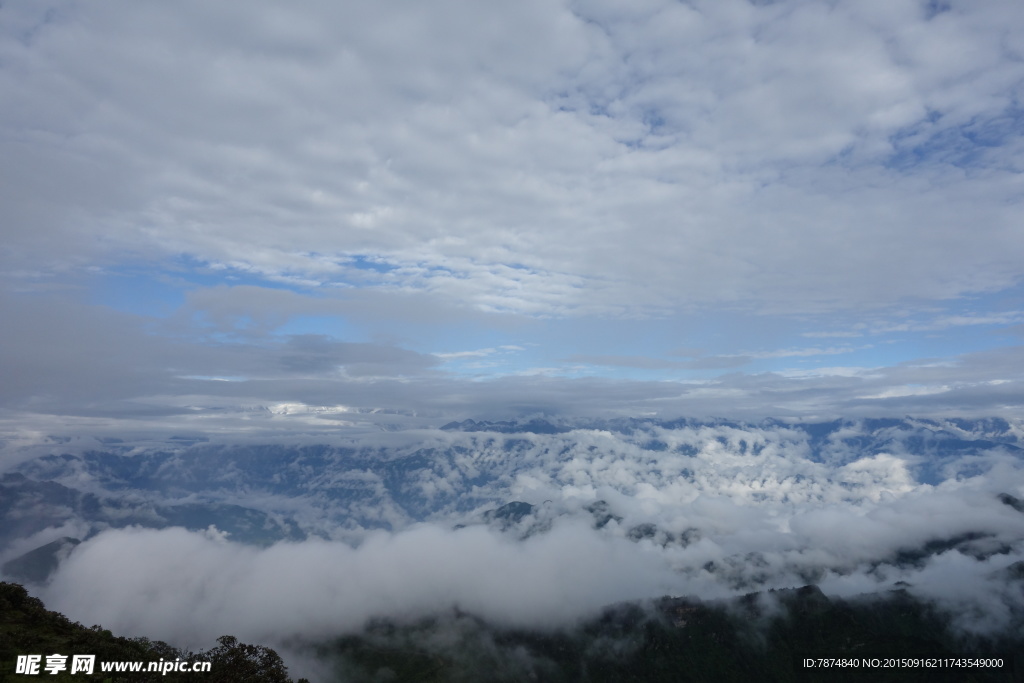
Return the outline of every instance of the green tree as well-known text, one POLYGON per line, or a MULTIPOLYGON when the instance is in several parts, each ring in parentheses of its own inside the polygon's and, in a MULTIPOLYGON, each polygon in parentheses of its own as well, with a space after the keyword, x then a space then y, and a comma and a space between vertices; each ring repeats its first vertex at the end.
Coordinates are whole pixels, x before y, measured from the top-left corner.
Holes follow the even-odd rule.
POLYGON ((274 650, 264 646, 241 643, 233 636, 226 635, 218 638, 218 646, 197 656, 197 660, 207 660, 211 662, 211 670, 208 683, 291 683, 282 659, 274 650))

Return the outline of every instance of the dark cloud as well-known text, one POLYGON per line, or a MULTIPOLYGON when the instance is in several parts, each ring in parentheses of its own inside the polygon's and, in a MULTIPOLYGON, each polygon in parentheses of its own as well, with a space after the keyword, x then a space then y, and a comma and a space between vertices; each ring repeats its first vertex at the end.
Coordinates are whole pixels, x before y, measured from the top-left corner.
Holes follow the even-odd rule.
MULTIPOLYGON (((729 374, 706 380, 617 380, 601 378, 530 375, 467 380, 443 371, 436 356, 385 343, 352 342, 317 334, 282 336, 253 332, 234 341, 222 341, 201 329, 172 336, 155 334, 148 320, 83 303, 71 304, 47 294, 28 298, 8 297, 3 300, 2 363, 6 380, 0 390, 11 422, 29 426, 46 414, 96 416, 134 420, 168 416, 160 431, 189 428, 195 420, 233 420, 253 409, 287 402, 318 406, 342 405, 361 411, 388 411, 446 421, 471 417, 505 418, 537 413, 580 415, 726 415, 752 417, 791 415, 1013 414, 1022 405, 1022 347, 1004 347, 931 362, 905 363, 886 368, 826 368, 795 373, 729 374)), ((646 369, 664 369, 660 359, 640 356, 578 356, 574 358, 646 369)), ((722 368, 745 358, 705 356, 691 360, 665 361, 673 366, 722 368)), ((262 426, 276 431, 284 422, 262 426)))
POLYGON ((288 370, 299 374, 327 376, 342 367, 346 374, 352 376, 392 376, 405 374, 416 375, 438 364, 438 360, 433 357, 398 348, 365 343, 349 343, 337 342, 324 335, 307 334, 289 337, 282 350, 281 365, 288 370))

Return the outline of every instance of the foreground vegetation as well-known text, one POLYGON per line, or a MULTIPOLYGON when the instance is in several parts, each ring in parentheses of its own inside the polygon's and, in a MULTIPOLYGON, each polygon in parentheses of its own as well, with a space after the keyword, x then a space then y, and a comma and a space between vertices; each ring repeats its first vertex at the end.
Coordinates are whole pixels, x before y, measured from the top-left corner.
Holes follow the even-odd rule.
POLYGON ((68 619, 63 615, 46 609, 41 601, 31 596, 18 584, 0 582, 0 681, 102 681, 106 683, 130 682, 135 683, 193 681, 201 680, 207 683, 292 683, 281 659, 271 648, 241 643, 229 635, 220 638, 218 647, 196 653, 181 651, 163 642, 139 638, 118 637, 99 626, 86 627, 68 619), (15 674, 18 655, 37 654, 45 655, 96 654, 96 671, 90 676, 79 673, 73 675, 66 671, 50 674, 41 670, 39 675, 29 676, 15 674), (210 673, 142 673, 100 674, 98 662, 132 661, 157 662, 166 661, 211 662, 210 673))
POLYGON ((631 603, 609 608, 599 617, 569 630, 542 632, 496 627, 461 612, 403 625, 388 621, 375 622, 361 635, 342 638, 323 648, 320 655, 336 660, 340 680, 452 682, 461 681, 639 682, 644 681, 917 681, 996 682, 1024 680, 1024 634, 1020 630, 985 637, 956 634, 947 616, 902 591, 864 600, 830 600, 813 585, 795 590, 751 594, 731 602, 705 603, 692 599, 667 598, 645 605, 631 603), (968 669, 902 668, 898 669, 832 668, 822 672, 803 667, 804 658, 950 658, 962 655, 1005 658, 1002 669, 968 669))
MULTIPOLYGON (((1024 680, 1024 633, 1019 622, 998 634, 968 635, 954 629, 950 616, 900 590, 860 600, 829 599, 812 585, 800 589, 754 593, 732 601, 706 602, 688 598, 663 598, 654 602, 616 605, 571 629, 541 631, 500 627, 460 611, 407 623, 378 619, 358 634, 336 638, 313 648, 317 657, 333 665, 336 681, 399 681, 445 683, 487 681, 602 682, 681 681, 906 681, 999 683, 1024 680), (865 658, 952 658, 965 656, 1004 659, 1003 668, 899 668, 831 667, 826 670, 805 668, 804 659, 830 657, 864 662, 865 658)), ((281 658, 271 648, 240 643, 231 636, 222 637, 217 647, 200 653, 184 652, 162 642, 116 636, 99 626, 88 628, 50 610, 18 584, 0 583, 0 681, 101 681, 105 683, 202 680, 207 683, 291 683, 281 658), (29 677, 14 673, 18 654, 95 654, 100 661, 210 661, 210 673, 150 673, 74 675, 66 671, 29 677)))

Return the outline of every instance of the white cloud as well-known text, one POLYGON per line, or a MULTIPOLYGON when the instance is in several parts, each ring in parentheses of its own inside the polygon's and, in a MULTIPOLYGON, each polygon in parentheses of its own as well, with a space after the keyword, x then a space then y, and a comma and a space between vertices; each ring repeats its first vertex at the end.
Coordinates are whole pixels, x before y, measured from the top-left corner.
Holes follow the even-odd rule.
POLYGON ((860 398, 867 399, 881 399, 911 396, 922 396, 940 394, 949 391, 951 387, 945 386, 938 386, 934 387, 922 386, 906 386, 891 388, 877 394, 860 396, 860 398))
MULTIPOLYGON (((967 470, 960 470, 955 456, 902 454, 900 445, 949 424, 900 422, 887 429, 853 422, 833 430, 813 458, 807 431, 778 425, 693 424, 675 427, 651 425, 629 430, 581 429, 559 434, 434 431, 364 438, 362 442, 378 459, 433 454, 419 482, 434 506, 429 523, 412 523, 401 510, 371 498, 342 515, 381 514, 398 529, 349 535, 348 543, 314 540, 256 548, 231 543, 212 533, 127 529, 104 532, 79 546, 43 593, 48 604, 71 618, 197 647, 226 632, 255 641, 282 643, 294 637, 315 639, 357 630, 374 615, 407 620, 456 607, 505 625, 562 626, 611 602, 671 594, 710 597, 740 594, 761 588, 801 586, 817 575, 825 591, 839 595, 884 591, 905 580, 915 593, 959 614, 962 627, 978 631, 1000 626, 999 617, 1024 605, 999 571, 1024 558, 1020 512, 996 499, 997 491, 1024 497, 1020 456, 995 448, 967 455, 967 470), (559 516, 551 530, 520 541, 481 525, 452 530, 453 523, 474 517, 449 505, 471 489, 484 510, 511 499, 532 501, 559 516), (942 482, 921 484, 913 474, 926 457, 947 459, 942 482), (618 517, 596 530, 584 505, 603 498, 618 517), (632 543, 627 536, 639 524, 655 524, 663 536, 632 543), (916 552, 930 542, 952 543, 912 562, 899 560, 899 552, 916 552), (861 440, 892 444, 892 452, 866 453, 861 440), (651 450, 652 439, 666 447, 651 450)), ((325 515, 316 487, 361 483, 379 485, 372 472, 354 469, 327 468, 303 480, 304 495, 289 502, 325 515)), ((261 497, 257 475, 223 464, 215 486, 231 483, 250 504, 280 505, 273 496, 261 497)), ((245 449, 228 451, 240 464, 247 457, 245 449)))
MULTIPOLYGON (((236 433, 255 428, 260 405, 347 405, 367 416, 386 411, 416 420, 551 413, 635 414, 828 415, 899 413, 1015 414, 1021 406, 1019 348, 992 349, 980 334, 1021 322, 1011 287, 1021 285, 1019 126, 1021 8, 1011 0, 956 5, 934 15, 915 1, 645 2, 622 9, 603 2, 526 2, 492 7, 454 0, 424 6, 313 2, 287 9, 266 1, 214 8, 191 0, 177 4, 7 3, 0 12, 0 201, 4 384, 0 396, 9 423, 52 424, 48 415, 153 425, 159 432, 197 424, 236 433), (933 360, 914 358, 932 345, 799 344, 799 336, 821 339, 940 332, 933 360), (850 354, 843 367, 786 369, 779 359, 850 354), (661 380, 611 382, 600 375, 661 380)), ((282 420, 259 423, 266 434, 280 434, 282 420)))
POLYGON ((107 532, 81 546, 46 591, 47 602, 71 615, 88 616, 117 631, 201 645, 226 632, 262 642, 296 637, 315 638, 358 630, 371 617, 385 615, 408 619, 444 611, 455 605, 500 623, 518 625, 562 625, 616 600, 633 599, 668 589, 676 579, 660 561, 623 540, 604 539, 571 525, 557 525, 550 533, 519 543, 479 527, 452 532, 428 525, 393 535, 371 535, 357 548, 321 541, 279 545, 263 550, 240 546, 177 529, 159 531, 135 529, 107 532), (124 558, 112 572, 110 557, 124 558))
POLYGON ((82 262, 115 263, 127 254, 159 261, 176 254, 293 284, 346 283, 398 291, 422 291, 483 310, 542 315, 590 314, 635 315, 713 304, 773 311, 850 310, 917 297, 933 300, 1004 288, 1021 279, 1014 133, 1001 124, 1019 93, 1019 6, 1011 1, 966 5, 929 18, 916 2, 648 3, 624 13, 599 4, 530 3, 484 8, 453 0, 424 7, 316 3, 286 10, 267 3, 211 9, 197 2, 170 6, 37 4, 4 7, 0 27, 6 36, 0 89, 5 95, 7 272, 28 261, 51 273, 82 262), (964 139, 992 134, 1000 141, 981 150, 964 139), (382 267, 375 275, 358 266, 356 255, 382 267))
POLYGON ((493 348, 488 348, 470 351, 466 351, 439 353, 432 354, 440 358, 446 360, 466 358, 479 358, 488 356, 495 353, 497 350, 493 348))

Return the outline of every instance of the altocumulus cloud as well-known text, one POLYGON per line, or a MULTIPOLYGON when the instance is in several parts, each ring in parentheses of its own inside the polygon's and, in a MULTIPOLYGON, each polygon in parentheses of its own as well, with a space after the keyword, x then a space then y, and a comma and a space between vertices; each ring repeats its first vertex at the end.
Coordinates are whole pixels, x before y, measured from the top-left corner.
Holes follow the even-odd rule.
POLYGON ((911 297, 938 299, 1008 287, 1018 280, 1022 246, 1013 231, 1016 202, 1012 105, 1020 77, 1020 9, 1014 2, 958 5, 936 15, 919 2, 648 3, 621 13, 599 3, 529 3, 486 8, 451 0, 425 7, 314 3, 288 10, 262 3, 211 10, 198 3, 157 6, 15 3, 4 7, 6 127, 5 155, 20 172, 8 184, 9 255, 34 261, 42 272, 89 257, 107 265, 123 249, 154 260, 179 255, 283 283, 337 282, 429 291, 490 310, 541 312, 664 310, 695 303, 737 303, 800 311, 888 303, 911 297), (988 142, 974 155, 960 151, 974 138, 988 142), (46 114, 41 126, 28 126, 26 112, 46 114), (964 164, 984 170, 965 177, 964 164))
POLYGON ((311 2, 287 9, 263 0, 245 5, 11 2, 0 8, 0 150, 4 334, 10 381, 1 397, 12 425, 63 418, 198 419, 226 431, 245 431, 229 413, 284 402, 458 417, 588 409, 601 414, 773 414, 1010 413, 1021 406, 1019 339, 988 337, 1021 321, 1013 302, 1021 282, 1019 155, 1024 9, 1011 0, 980 3, 654 0, 622 10, 600 2, 526 2, 485 8, 464 0, 438 0, 427 6, 311 2), (801 338, 854 334, 864 342, 848 346, 796 348, 801 338), (483 365, 457 362, 470 349, 521 348, 483 365), (823 371, 821 356, 834 356, 844 379, 823 371), (669 380, 594 386, 593 376, 614 380, 669 380), (700 350, 688 361, 671 356, 681 345, 700 350))

